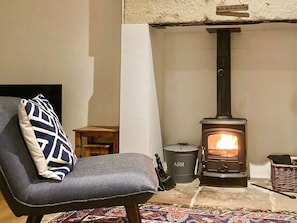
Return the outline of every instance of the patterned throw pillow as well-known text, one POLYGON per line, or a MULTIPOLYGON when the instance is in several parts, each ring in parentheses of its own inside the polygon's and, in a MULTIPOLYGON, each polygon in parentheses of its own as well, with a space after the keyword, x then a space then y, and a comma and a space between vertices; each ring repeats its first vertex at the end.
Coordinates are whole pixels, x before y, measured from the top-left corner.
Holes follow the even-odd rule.
POLYGON ((61 181, 73 169, 77 159, 69 141, 63 129, 58 117, 49 101, 41 94, 32 99, 23 99, 20 101, 18 113, 20 127, 25 141, 36 167, 40 176, 61 181))

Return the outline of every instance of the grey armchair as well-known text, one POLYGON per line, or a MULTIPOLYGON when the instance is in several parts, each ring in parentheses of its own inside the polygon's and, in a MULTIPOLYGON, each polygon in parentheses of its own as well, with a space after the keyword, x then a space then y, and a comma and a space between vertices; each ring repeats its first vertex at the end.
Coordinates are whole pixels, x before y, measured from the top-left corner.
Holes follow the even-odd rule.
POLYGON ((12 97, 0 97, 0 188, 2 193, 10 208, 16 216, 28 216, 26 223, 39 223, 44 215, 51 213, 100 207, 121 205, 125 206, 129 222, 133 223, 137 223, 141 222, 138 204, 145 203, 157 192, 158 182, 152 159, 145 155, 134 153, 124 153, 80 158, 75 166, 74 170, 67 175, 61 182, 43 178, 39 176, 22 136, 18 122, 18 106, 20 99, 12 97))

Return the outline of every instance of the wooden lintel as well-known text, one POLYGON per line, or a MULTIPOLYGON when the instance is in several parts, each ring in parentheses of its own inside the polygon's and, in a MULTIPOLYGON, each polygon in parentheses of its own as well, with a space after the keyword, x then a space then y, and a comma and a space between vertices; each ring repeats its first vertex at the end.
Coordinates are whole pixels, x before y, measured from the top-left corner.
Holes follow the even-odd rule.
POLYGON ((249 9, 248 4, 240 4, 236 5, 227 5, 217 6, 216 9, 217 12, 223 12, 238 11, 247 11, 249 9))
POLYGON ((217 10, 216 14, 218 15, 227 16, 243 17, 249 17, 249 13, 245 12, 235 12, 231 11, 227 12, 218 12, 217 10))

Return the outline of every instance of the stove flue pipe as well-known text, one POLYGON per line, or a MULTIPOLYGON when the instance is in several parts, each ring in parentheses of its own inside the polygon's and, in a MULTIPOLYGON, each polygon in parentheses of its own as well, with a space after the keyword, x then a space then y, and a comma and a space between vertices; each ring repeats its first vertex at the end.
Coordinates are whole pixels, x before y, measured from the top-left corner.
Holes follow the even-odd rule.
POLYGON ((216 118, 220 119, 227 118, 232 118, 231 111, 231 57, 230 30, 218 29, 217 32, 217 114, 216 118))

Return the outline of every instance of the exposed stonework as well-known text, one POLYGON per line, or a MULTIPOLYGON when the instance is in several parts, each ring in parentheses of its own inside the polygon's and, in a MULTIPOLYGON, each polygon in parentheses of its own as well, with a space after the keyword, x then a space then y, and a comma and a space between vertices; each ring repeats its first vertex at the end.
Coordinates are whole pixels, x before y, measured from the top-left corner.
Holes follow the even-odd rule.
MULTIPOLYGON (((167 191, 160 191, 149 200, 148 203, 157 204, 174 205, 189 208, 202 208, 210 211, 214 209, 217 211, 228 211, 232 210, 237 211, 243 210, 248 211, 267 211, 291 214, 297 217, 296 200, 287 198, 288 197, 251 185, 252 182, 267 188, 271 188, 271 182, 267 179, 250 179, 247 187, 221 187, 199 186, 199 180, 195 179, 193 182, 184 184, 177 184, 175 188, 167 191)), ((293 192, 292 195, 296 195, 293 192)))
POLYGON ((159 0, 124 0, 124 23, 127 24, 200 24, 223 23, 246 23, 263 22, 286 21, 297 22, 297 7, 296 0, 248 0, 170 0, 161 1, 159 0), (226 16, 218 15, 216 13, 216 6, 237 5, 239 4, 248 4, 249 10, 248 8, 249 17, 226 16))

